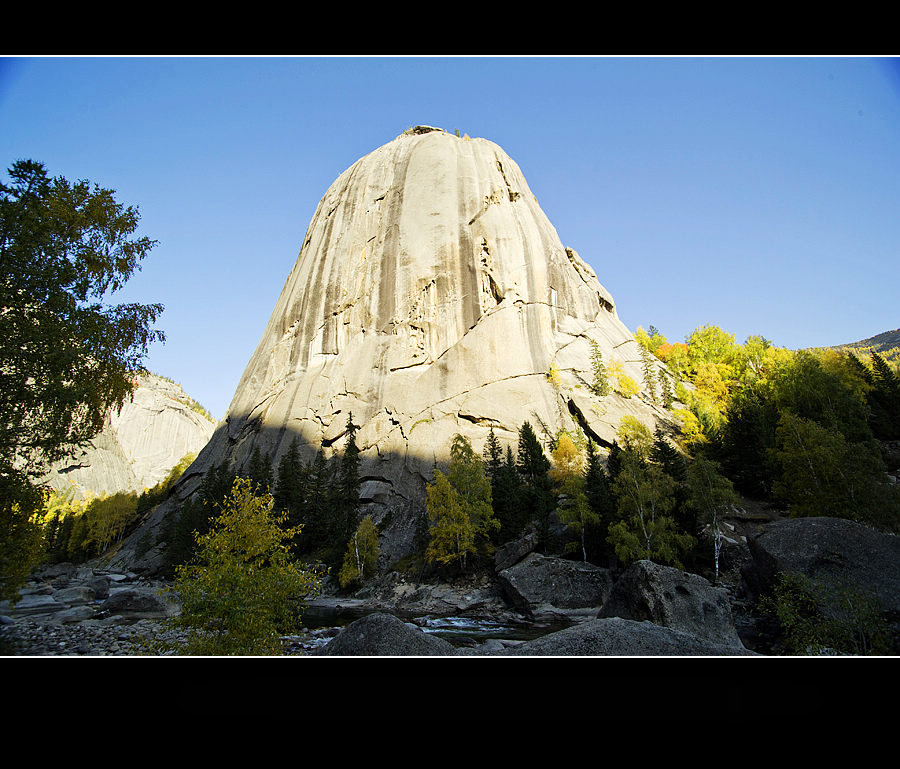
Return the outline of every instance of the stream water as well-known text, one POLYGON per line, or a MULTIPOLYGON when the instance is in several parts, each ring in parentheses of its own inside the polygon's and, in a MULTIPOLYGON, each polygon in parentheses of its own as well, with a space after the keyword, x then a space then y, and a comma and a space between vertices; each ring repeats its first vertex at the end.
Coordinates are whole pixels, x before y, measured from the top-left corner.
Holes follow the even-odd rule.
MULTIPOLYGON (((425 632, 442 638, 457 647, 479 644, 491 639, 521 641, 527 641, 569 626, 569 622, 501 622, 495 619, 478 617, 420 615, 395 613, 401 619, 419 627, 425 632)), ((372 611, 368 609, 352 608, 338 608, 307 606, 303 613, 303 624, 311 632, 342 628, 372 611)), ((330 634, 322 634, 323 643, 330 639, 330 634)))

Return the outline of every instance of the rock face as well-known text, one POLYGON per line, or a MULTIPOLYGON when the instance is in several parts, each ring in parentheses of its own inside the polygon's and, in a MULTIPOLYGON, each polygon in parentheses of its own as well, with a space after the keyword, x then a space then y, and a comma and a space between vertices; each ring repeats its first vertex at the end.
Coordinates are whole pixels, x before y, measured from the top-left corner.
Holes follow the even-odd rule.
POLYGON ((204 471, 223 462, 240 474, 257 446, 276 463, 296 437, 307 461, 321 447, 327 456, 342 452, 351 413, 361 454, 362 501, 377 524, 391 510, 391 526, 380 544, 383 555, 393 559, 407 552, 415 532, 414 509, 421 506, 434 465, 448 462, 451 437, 461 432, 480 453, 492 426, 501 442, 515 446, 521 425, 527 419, 539 435, 579 424, 600 443, 611 444, 623 414, 633 414, 651 427, 664 415, 646 397, 592 394, 591 342, 596 343, 608 367, 615 363, 640 386, 643 380, 638 344, 618 317, 612 297, 574 250, 564 246, 529 188, 519 167, 499 146, 485 139, 460 138, 436 128, 416 127, 360 159, 337 178, 318 205, 297 258, 220 427, 188 472, 178 492, 182 498, 194 492, 204 471))
POLYGON ((69 458, 54 465, 45 481, 53 488, 62 493, 71 493, 78 499, 91 493, 97 495, 121 492, 141 492, 164 479, 172 468, 187 454, 200 452, 215 431, 215 422, 192 407, 192 401, 179 385, 155 374, 138 375, 137 387, 130 398, 126 399, 120 411, 111 413, 103 430, 90 444, 69 458))

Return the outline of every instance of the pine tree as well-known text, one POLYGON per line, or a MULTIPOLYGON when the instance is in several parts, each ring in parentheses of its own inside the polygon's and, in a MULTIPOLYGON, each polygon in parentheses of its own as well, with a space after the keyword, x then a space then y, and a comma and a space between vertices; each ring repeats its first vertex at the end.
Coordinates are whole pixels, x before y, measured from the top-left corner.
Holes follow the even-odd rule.
POLYGON ((522 478, 517 468, 514 456, 511 447, 507 445, 504 460, 498 471, 496 483, 492 495, 492 502, 495 515, 500 523, 500 530, 497 542, 502 543, 513 540, 520 536, 528 522, 528 514, 525 508, 523 499, 524 487, 522 478))
POLYGON ((489 431, 489 435, 483 450, 483 455, 486 474, 491 483, 492 489, 495 489, 500 470, 503 460, 503 451, 499 441, 496 436, 492 426, 489 431))
POLYGON ((647 348, 639 345, 639 349, 642 363, 642 369, 645 388, 649 394, 650 398, 653 403, 658 403, 657 386, 657 380, 651 360, 651 354, 647 348))
POLYGON ((304 550, 312 550, 328 542, 329 535, 329 516, 331 509, 331 491, 334 480, 333 475, 334 470, 320 449, 313 460, 305 467, 305 514, 304 529, 301 536, 304 550))
POLYGON ((550 544, 550 516, 555 507, 555 496, 553 492, 553 481, 549 474, 551 465, 529 422, 525 421, 519 431, 517 466, 524 482, 523 498, 524 506, 528 512, 530 520, 535 523, 540 546, 546 550, 550 544))
POLYGON ((285 514, 287 524, 291 527, 295 527, 305 523, 305 474, 298 439, 295 435, 278 464, 278 470, 273 497, 275 510, 285 514))
POLYGON ((594 340, 589 340, 591 351, 591 365, 593 377, 591 385, 591 390, 597 395, 602 397, 608 395, 611 389, 609 381, 609 377, 607 369, 603 361, 603 357, 598 345, 594 340))
POLYGON ((586 539, 588 553, 598 558, 610 554, 611 550, 606 541, 609 526, 615 521, 616 502, 611 490, 609 480, 595 443, 591 439, 587 446, 584 474, 584 490, 589 507, 596 517, 596 525, 588 528, 586 539))
POLYGON ((261 452, 258 443, 254 447, 248 466, 248 476, 253 483, 258 493, 270 493, 273 482, 273 475, 272 471, 271 458, 268 452, 264 455, 261 452))
POLYGON ((359 474, 360 454, 356 441, 356 436, 359 428, 353 423, 352 413, 349 413, 346 425, 346 441, 334 481, 333 489, 334 521, 334 536, 332 544, 340 558, 350 538, 358 527, 360 480, 359 474))

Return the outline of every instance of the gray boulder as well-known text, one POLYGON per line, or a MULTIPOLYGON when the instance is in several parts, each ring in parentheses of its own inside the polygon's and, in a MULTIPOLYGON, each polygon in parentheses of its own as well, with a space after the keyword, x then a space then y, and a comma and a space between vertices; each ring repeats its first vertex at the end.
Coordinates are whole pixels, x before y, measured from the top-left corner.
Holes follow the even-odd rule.
POLYGON ((95 591, 87 585, 80 584, 66 587, 56 591, 54 595, 55 600, 68 606, 78 606, 92 603, 96 597, 95 591))
POLYGON ((900 537, 879 532, 867 526, 849 520, 825 517, 782 519, 766 526, 762 532, 747 541, 753 561, 744 571, 745 580, 755 594, 759 595, 772 585, 779 573, 800 574, 814 580, 861 590, 873 596, 879 603, 888 620, 895 623, 900 621, 900 537))
POLYGON ((353 622, 345 628, 323 648, 321 654, 328 656, 430 656, 451 655, 455 654, 455 648, 447 641, 430 635, 392 615, 383 613, 373 613, 353 622))
POLYGON ((144 587, 134 587, 112 593, 100 606, 101 610, 112 615, 119 615, 129 618, 164 618, 177 613, 175 604, 161 591, 157 589, 144 587))
POLYGON ((607 601, 598 614, 599 618, 617 617, 639 622, 648 621, 661 626, 681 631, 708 642, 730 647, 743 647, 735 629, 729 600, 726 591, 713 585, 703 577, 643 559, 629 566, 616 582, 607 601))
POLYGON ((534 617, 541 614, 551 614, 559 610, 572 610, 601 607, 609 596, 613 582, 610 570, 588 563, 532 553, 520 562, 498 574, 498 579, 508 599, 527 616, 534 617))
POLYGON ((589 620, 527 642, 499 653, 500 656, 727 656, 754 654, 742 647, 716 643, 673 628, 664 627, 648 621, 641 622, 615 617, 589 620))
POLYGON ((532 531, 517 539, 509 542, 497 548, 494 557, 494 566, 496 571, 500 572, 514 565, 520 561, 530 553, 534 551, 538 543, 538 535, 532 531))

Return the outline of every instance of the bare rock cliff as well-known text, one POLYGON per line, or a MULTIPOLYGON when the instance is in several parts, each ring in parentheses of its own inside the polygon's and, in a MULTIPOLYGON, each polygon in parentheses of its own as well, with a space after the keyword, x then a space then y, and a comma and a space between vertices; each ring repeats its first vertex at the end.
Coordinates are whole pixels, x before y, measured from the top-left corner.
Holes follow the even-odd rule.
POLYGON ((215 422, 195 408, 191 399, 180 386, 160 376, 147 374, 138 376, 137 387, 118 412, 114 411, 108 416, 104 429, 86 446, 52 467, 46 481, 55 490, 82 498, 89 494, 99 495, 120 492, 141 492, 164 479, 172 468, 187 454, 200 452, 215 431, 215 422))
MULTIPOLYGON (((652 427, 662 414, 647 397, 592 394, 591 341, 597 343, 607 365, 616 361, 637 384, 643 380, 638 344, 618 317, 612 296, 573 249, 565 247, 533 195, 518 165, 493 141, 461 138, 436 128, 416 127, 360 159, 338 177, 321 199, 279 298, 221 425, 180 484, 182 498, 195 491, 203 471, 224 461, 240 474, 256 445, 276 463, 296 436, 308 459, 322 446, 326 454, 341 453, 348 417, 352 412, 362 459, 362 501, 375 517, 420 505, 435 463, 447 462, 452 435, 462 432, 480 453, 491 426, 502 443, 515 445, 519 428, 528 419, 538 434, 579 425, 602 444, 611 444, 623 414, 632 414, 652 427)), ((393 538, 395 543, 411 535, 409 526, 393 538)), ((402 516, 392 516, 392 526, 401 527, 402 516)))

